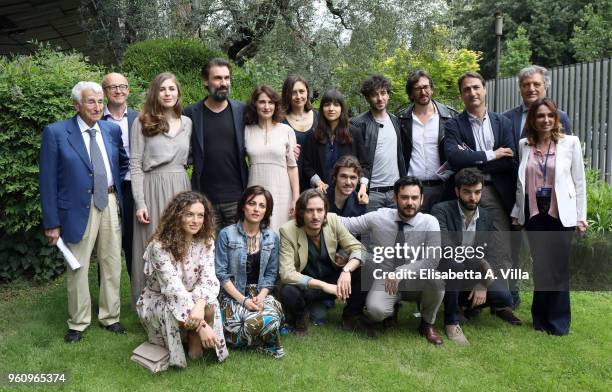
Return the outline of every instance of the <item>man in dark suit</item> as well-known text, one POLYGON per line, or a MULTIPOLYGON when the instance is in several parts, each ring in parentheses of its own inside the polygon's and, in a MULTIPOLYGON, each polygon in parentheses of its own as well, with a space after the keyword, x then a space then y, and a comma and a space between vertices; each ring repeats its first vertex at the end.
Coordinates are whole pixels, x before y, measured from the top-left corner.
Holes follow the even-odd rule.
MULTIPOLYGON (((117 124, 121 129, 121 139, 128 158, 130 157, 130 132, 133 122, 138 116, 138 112, 127 106, 127 102, 130 92, 128 80, 121 73, 110 73, 105 75, 102 81, 102 85, 107 102, 106 106, 104 107, 102 119, 117 124)), ((134 203, 131 186, 131 178, 129 169, 121 181, 122 203, 124 212, 121 217, 122 223, 122 247, 124 251, 125 259, 128 274, 131 278, 132 247, 133 233, 134 207, 134 203)))
POLYGON ((442 234, 442 246, 446 255, 450 246, 457 257, 442 258, 438 269, 442 272, 449 271, 480 274, 469 279, 447 279, 444 300, 445 332, 449 339, 459 344, 469 344, 459 324, 460 318, 460 307, 475 309, 490 306, 498 317, 513 325, 522 325, 521 321, 515 316, 510 308, 512 304, 512 298, 500 271, 509 267, 495 254, 498 249, 494 242, 498 240, 491 216, 486 208, 479 208, 484 179, 481 172, 474 168, 464 168, 455 175, 455 190, 458 200, 451 200, 436 204, 432 209, 432 215, 438 220, 442 234), (473 252, 467 252, 470 247, 473 252), (490 277, 491 272, 496 275, 490 277))
MULTIPOLYGON (((518 146, 518 141, 525 136, 523 130, 528 110, 531 104, 537 100, 545 97, 550 84, 550 77, 549 72, 546 68, 536 65, 532 65, 522 69, 518 75, 520 92, 523 102, 518 106, 503 113, 503 115, 510 119, 512 122, 515 145, 518 146)), ((572 127, 568 115, 559 109, 560 120, 566 134, 572 134, 572 127)))
POLYGON ((248 173, 246 163, 244 139, 244 109, 245 105, 241 102, 229 99, 231 80, 231 64, 224 59, 214 58, 203 66, 201 75, 205 86, 209 93, 205 99, 184 109, 184 114, 193 121, 193 130, 191 140, 193 171, 191 180, 192 189, 204 193, 211 201, 214 208, 216 225, 218 230, 233 223, 237 207, 237 203, 248 183, 248 173))
POLYGON ((467 72, 459 78, 458 83, 465 110, 456 117, 446 122, 444 148, 447 159, 455 171, 468 167, 477 167, 483 171, 485 179, 481 203, 485 208, 489 208, 493 216, 494 225, 497 230, 509 232, 510 226, 509 216, 514 203, 517 167, 515 158, 516 152, 511 124, 507 117, 486 110, 486 91, 485 82, 480 74, 473 72, 467 72))
POLYGON ((45 234, 51 244, 56 244, 60 235, 80 264, 80 268, 67 271, 68 305, 69 310, 68 331, 64 338, 66 342, 75 342, 81 339, 83 331, 89 326, 91 319, 91 303, 88 280, 88 269, 92 249, 96 246, 101 275, 98 319, 101 325, 114 333, 126 333, 123 327, 119 322, 120 302, 121 246, 121 230, 120 217, 122 194, 119 185, 128 168, 129 161, 124 150, 119 126, 105 121, 100 121, 103 111, 103 88, 96 82, 79 82, 73 88, 71 94, 77 114, 73 118, 48 125, 43 132, 39 168, 40 172, 39 185, 45 234))

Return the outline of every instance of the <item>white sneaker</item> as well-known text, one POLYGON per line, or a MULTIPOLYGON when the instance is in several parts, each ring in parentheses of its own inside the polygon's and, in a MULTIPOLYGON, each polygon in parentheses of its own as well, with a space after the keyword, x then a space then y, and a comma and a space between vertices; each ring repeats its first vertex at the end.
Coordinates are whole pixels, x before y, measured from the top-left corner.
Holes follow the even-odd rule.
POLYGON ((445 332, 448 338, 459 345, 469 345, 469 341, 466 338, 459 324, 455 325, 446 325, 445 328, 445 332))

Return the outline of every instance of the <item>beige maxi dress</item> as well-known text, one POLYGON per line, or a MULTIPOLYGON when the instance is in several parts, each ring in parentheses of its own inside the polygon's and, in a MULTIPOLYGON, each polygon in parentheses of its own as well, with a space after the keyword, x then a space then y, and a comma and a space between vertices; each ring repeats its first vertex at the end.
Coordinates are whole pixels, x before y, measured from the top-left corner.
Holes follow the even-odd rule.
POLYGON ((130 164, 133 196, 136 210, 147 207, 150 224, 140 224, 134 215, 133 253, 131 281, 132 307, 136 303, 145 285, 144 264, 143 255, 149 241, 159 223, 162 214, 169 201, 178 193, 192 189, 185 168, 187 163, 192 126, 192 120, 185 116, 181 116, 181 126, 176 134, 171 136, 166 134, 158 134, 152 137, 146 137, 142 134, 140 120, 135 121, 132 127, 130 137, 130 147, 131 151, 130 164))
POLYGON ((266 132, 257 124, 245 126, 245 144, 250 163, 248 186, 258 185, 262 186, 270 192, 273 198, 274 206, 269 227, 278 233, 281 226, 289 220, 289 215, 292 199, 292 191, 287 170, 288 167, 298 167, 293 153, 296 143, 296 139, 293 129, 286 124, 278 123, 266 132))

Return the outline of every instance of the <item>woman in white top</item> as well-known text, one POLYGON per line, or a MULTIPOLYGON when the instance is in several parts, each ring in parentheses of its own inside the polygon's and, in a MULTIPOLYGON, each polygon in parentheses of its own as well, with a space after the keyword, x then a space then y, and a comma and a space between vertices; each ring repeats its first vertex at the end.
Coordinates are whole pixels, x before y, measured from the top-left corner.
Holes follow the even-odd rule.
POLYGON ((577 136, 564 135, 555 103, 550 98, 544 98, 537 101, 530 106, 525 125, 525 138, 520 140, 518 148, 520 160, 516 198, 516 202, 511 214, 514 225, 524 226, 527 231, 533 263, 534 296, 531 310, 535 329, 558 335, 566 335, 569 331, 571 319, 569 287, 569 257, 573 231, 583 232, 587 229, 586 187, 584 167, 580 142, 577 136))

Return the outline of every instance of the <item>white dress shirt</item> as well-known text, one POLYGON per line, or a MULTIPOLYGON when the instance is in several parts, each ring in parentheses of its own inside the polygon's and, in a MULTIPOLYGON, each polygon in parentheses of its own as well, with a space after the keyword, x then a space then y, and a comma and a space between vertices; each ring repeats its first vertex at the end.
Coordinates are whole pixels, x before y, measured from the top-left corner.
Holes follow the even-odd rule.
POLYGON ((95 123, 93 127, 89 127, 82 119, 79 114, 77 117, 77 122, 79 126, 88 154, 91 161, 90 146, 90 136, 87 130, 91 128, 97 130, 95 140, 101 152, 101 153, 106 171, 107 181, 108 188, 114 184, 112 173, 108 156, 103 138, 101 132, 101 130, 97 122, 95 123))

